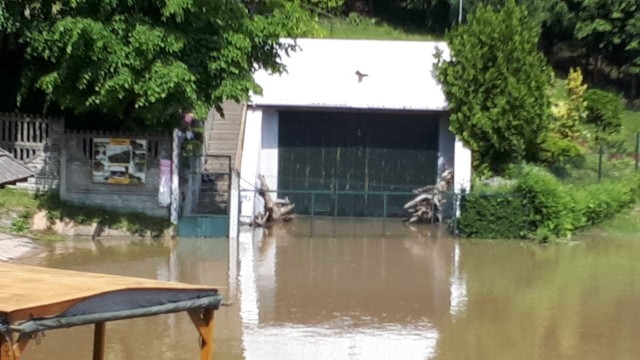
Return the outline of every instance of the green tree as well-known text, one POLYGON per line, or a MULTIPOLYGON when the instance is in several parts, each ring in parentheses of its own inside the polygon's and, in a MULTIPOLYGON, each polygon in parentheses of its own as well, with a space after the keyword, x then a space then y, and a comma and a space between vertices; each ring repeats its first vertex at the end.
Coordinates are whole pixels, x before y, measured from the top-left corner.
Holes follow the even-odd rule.
POLYGON ((304 0, 302 3, 304 7, 305 7, 313 12, 320 10, 321 12, 328 13, 338 13, 343 9, 345 1, 343 0, 304 0))
POLYGON ((545 0, 550 2, 543 23, 544 35, 544 45, 551 56, 565 63, 576 64, 589 61, 597 82, 600 78, 600 74, 604 74, 614 79, 622 79, 627 80, 626 88, 630 90, 629 94, 633 97, 637 94, 638 86, 637 78, 640 71, 640 3, 636 0, 545 0))
POLYGON ((580 68, 575 69, 571 68, 569 74, 565 88, 567 98, 555 99, 552 108, 552 121, 548 132, 542 145, 541 161, 556 168, 562 167, 569 160, 576 159, 583 154, 583 148, 577 143, 583 132, 581 126, 587 115, 585 95, 588 86, 583 83, 583 76, 580 68))
POLYGON ((175 118, 182 112, 193 110, 198 117, 205 117, 211 106, 217 106, 225 99, 244 100, 250 92, 261 91, 251 76, 257 67, 281 72, 278 52, 283 49, 294 50, 294 45, 280 41, 282 37, 303 35, 313 30, 309 14, 292 1, 269 0, 246 7, 242 2, 229 0, 107 0, 61 0, 54 2, 30 0, 12 2, 23 6, 15 13, 20 20, 19 35, 26 48, 27 68, 24 77, 24 93, 28 96, 33 88, 43 90, 53 104, 79 113, 96 112, 146 125, 158 126, 175 118), (38 12, 31 12, 30 8, 38 8, 38 12))
POLYGON ((595 127, 596 133, 596 141, 600 142, 605 140, 620 129, 621 125, 621 117, 624 109, 623 100, 619 95, 609 92, 597 89, 591 89, 586 92, 585 97, 587 104, 587 115, 585 121, 586 123, 595 127))
POLYGON ((634 81, 631 92, 635 92, 637 85, 635 81, 640 70, 640 3, 636 0, 577 0, 578 6, 575 13, 576 23, 574 33, 576 39, 581 40, 583 44, 588 50, 593 62, 598 70, 607 72, 612 69, 632 76, 634 81))
POLYGON ((582 72, 579 68, 575 69, 571 68, 567 80, 565 89, 567 98, 566 100, 557 100, 552 108, 552 112, 554 116, 551 126, 551 130, 557 133, 562 139, 576 140, 579 135, 579 126, 584 120, 587 114, 587 104, 585 98, 585 93, 588 87, 583 82, 583 77, 582 72))
POLYGON ((540 31, 538 24, 528 16, 527 10, 512 0, 508 0, 504 6, 498 9, 480 5, 476 12, 468 18, 468 22, 454 29, 447 37, 451 53, 451 60, 439 63, 438 76, 443 85, 451 114, 451 130, 460 137, 469 148, 474 151, 474 166, 476 170, 502 172, 507 164, 524 160, 537 160, 542 142, 549 126, 550 112, 549 96, 552 74, 544 57, 537 48, 540 31))

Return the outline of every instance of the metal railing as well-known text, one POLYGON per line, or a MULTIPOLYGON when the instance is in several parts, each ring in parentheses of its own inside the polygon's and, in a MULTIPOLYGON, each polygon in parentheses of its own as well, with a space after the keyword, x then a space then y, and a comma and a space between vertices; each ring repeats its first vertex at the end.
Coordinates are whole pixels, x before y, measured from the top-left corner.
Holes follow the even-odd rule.
POLYGON ((228 214, 231 188, 231 156, 225 155, 206 155, 202 156, 189 157, 182 162, 186 165, 185 173, 187 178, 186 185, 185 199, 183 209, 183 215, 208 214, 228 214))
MULTIPOLYGON (((404 224, 403 220, 410 217, 410 213, 403 206, 418 195, 412 191, 372 191, 350 190, 315 190, 293 189, 291 190, 268 190, 272 198, 288 198, 295 206, 295 214, 309 219, 309 234, 314 235, 314 222, 318 220, 331 220, 333 224, 333 235, 335 235, 335 223, 340 219, 379 219, 382 231, 385 235, 389 219, 396 219, 398 224, 404 224)), ((441 193, 447 201, 442 209, 443 220, 450 220, 454 224, 459 196, 452 192, 441 193)), ((252 188, 239 189, 239 199, 258 198, 258 189, 252 188)), ((432 209, 433 216, 430 223, 435 223, 437 218, 435 214, 438 209, 432 204, 432 209)), ((242 180, 246 187, 247 181, 242 180)))

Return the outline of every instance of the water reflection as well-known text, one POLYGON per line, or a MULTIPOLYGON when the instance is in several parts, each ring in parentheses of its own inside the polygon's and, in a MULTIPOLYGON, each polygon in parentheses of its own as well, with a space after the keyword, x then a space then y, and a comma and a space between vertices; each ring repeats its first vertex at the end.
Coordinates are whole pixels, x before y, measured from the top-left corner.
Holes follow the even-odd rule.
MULTIPOLYGON (((454 241, 442 227, 406 228, 391 222, 383 226, 363 220, 333 223, 318 221, 313 225, 314 236, 309 236, 311 224, 299 219, 288 227, 273 229, 267 234, 258 229, 244 229, 237 243, 230 243, 225 239, 181 239, 174 242, 77 240, 51 245, 41 263, 46 266, 222 286, 223 296, 233 304, 216 313, 215 359, 436 359, 636 359, 640 349, 636 336, 640 331, 640 311, 637 305, 640 300, 640 237, 616 238, 599 234, 574 243, 545 246, 516 241, 454 241)), ((179 314, 116 322, 107 324, 108 359, 193 359, 198 357, 197 336, 186 314, 179 314)), ((24 359, 81 359, 90 357, 92 328, 82 327, 47 333, 40 346, 28 347, 24 359)))
POLYGON ((444 229, 436 227, 413 233, 406 229, 402 237, 388 238, 379 236, 341 237, 337 238, 300 236, 295 228, 279 228, 264 236, 259 229, 254 231, 246 229, 240 234, 240 309, 242 322, 244 355, 248 359, 424 359, 434 357, 438 338, 437 326, 445 313, 463 310, 465 299, 464 279, 458 270, 460 257, 459 248, 448 237, 444 229), (455 300, 455 311, 450 305, 455 300))

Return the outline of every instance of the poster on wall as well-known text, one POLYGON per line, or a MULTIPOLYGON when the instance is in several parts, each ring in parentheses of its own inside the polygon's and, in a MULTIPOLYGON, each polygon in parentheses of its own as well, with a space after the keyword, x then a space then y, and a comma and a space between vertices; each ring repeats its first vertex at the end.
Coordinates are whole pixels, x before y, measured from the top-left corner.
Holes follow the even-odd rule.
POLYGON ((119 184, 145 184, 147 145, 147 141, 138 139, 110 138, 93 138, 93 152, 92 181, 96 183, 119 184))

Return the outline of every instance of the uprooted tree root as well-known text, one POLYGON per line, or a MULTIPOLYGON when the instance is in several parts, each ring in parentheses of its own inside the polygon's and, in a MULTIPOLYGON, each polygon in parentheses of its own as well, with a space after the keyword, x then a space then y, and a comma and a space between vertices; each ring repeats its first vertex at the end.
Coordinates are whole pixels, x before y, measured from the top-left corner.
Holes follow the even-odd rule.
POLYGON ((403 221, 409 224, 424 222, 423 223, 438 221, 442 223, 442 210, 446 202, 445 193, 453 183, 453 170, 446 170, 442 175, 442 180, 435 185, 429 185, 412 191, 417 194, 415 198, 404 205, 404 209, 411 215, 403 221))
POLYGON ((262 227, 269 227, 275 223, 280 222, 287 222, 292 220, 295 216, 293 212, 295 205, 290 202, 288 198, 282 199, 277 199, 273 200, 270 193, 270 190, 263 175, 260 175, 260 188, 258 191, 258 195, 264 199, 264 211, 256 216, 254 221, 254 225, 262 227))

